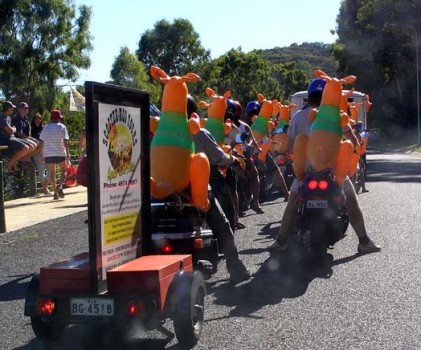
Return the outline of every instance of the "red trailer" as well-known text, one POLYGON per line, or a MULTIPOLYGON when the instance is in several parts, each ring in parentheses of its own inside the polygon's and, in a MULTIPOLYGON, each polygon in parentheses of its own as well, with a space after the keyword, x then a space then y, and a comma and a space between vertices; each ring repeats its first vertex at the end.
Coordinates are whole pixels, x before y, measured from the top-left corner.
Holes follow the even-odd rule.
POLYGON ((117 334, 129 329, 130 325, 139 323, 146 329, 160 328, 163 320, 169 318, 173 320, 176 335, 180 343, 191 345, 196 343, 202 331, 204 315, 204 301, 206 290, 203 277, 199 271, 193 271, 192 255, 152 255, 149 215, 150 209, 149 172, 149 95, 144 91, 91 82, 85 82, 86 102, 86 121, 88 168, 88 201, 89 251, 41 268, 39 273, 34 275, 29 286, 25 303, 25 315, 30 317, 33 330, 37 338, 49 343, 58 340, 67 326, 73 324, 110 324, 117 334))

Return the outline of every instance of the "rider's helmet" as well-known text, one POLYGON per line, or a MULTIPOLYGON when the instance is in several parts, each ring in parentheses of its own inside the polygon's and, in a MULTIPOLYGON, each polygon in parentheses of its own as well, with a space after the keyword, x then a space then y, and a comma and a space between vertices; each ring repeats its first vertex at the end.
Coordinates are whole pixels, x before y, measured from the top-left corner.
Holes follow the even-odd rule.
POLYGON ((259 115, 257 114, 260 112, 261 106, 259 102, 255 101, 250 101, 246 106, 246 110, 247 116, 259 115))
POLYGON ((197 112, 197 104, 194 98, 189 94, 188 93, 187 100, 187 115, 189 118, 191 114, 197 112))
POLYGON ((227 107, 224 119, 226 120, 229 119, 233 120, 236 114, 236 111, 237 107, 234 100, 230 99, 226 99, 227 107))
POLYGON ((313 80, 312 80, 309 85, 307 90, 308 94, 308 102, 314 105, 320 105, 321 100, 323 91, 326 84, 326 81, 322 79, 318 78, 313 80))
POLYGON ((313 80, 312 80, 309 85, 307 90, 308 94, 308 95, 316 93, 322 93, 326 84, 326 81, 322 79, 318 78, 313 80))
POLYGON ((234 102, 236 106, 235 116, 238 120, 239 119, 242 117, 243 109, 241 103, 238 101, 234 101, 234 102))

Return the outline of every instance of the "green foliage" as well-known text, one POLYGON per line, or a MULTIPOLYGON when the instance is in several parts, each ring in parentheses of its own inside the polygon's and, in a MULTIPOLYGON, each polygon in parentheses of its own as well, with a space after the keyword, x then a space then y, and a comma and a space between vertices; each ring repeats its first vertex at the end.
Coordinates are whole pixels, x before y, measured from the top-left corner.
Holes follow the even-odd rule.
POLYGON ((373 119, 375 125, 385 127, 386 122, 408 126, 415 125, 417 121, 416 100, 416 57, 417 37, 421 30, 421 23, 418 15, 421 10, 421 2, 413 0, 372 0, 364 1, 347 0, 342 2, 338 20, 338 42, 334 47, 334 55, 338 61, 340 74, 355 74, 358 79, 355 84, 357 89, 370 94, 373 105, 369 117, 373 119))
POLYGON ((269 98, 278 98, 282 93, 279 83, 271 75, 271 71, 270 66, 266 60, 257 52, 245 53, 238 49, 232 49, 224 55, 215 60, 216 66, 216 71, 218 74, 213 76, 208 85, 222 95, 226 90, 231 90, 233 99, 237 100, 244 105, 249 101, 257 99, 257 94, 260 93, 269 98))
POLYGON ((33 110, 39 111, 50 110, 56 102, 56 97, 59 92, 55 85, 57 79, 77 80, 79 68, 88 68, 90 64, 89 52, 91 48, 91 36, 89 32, 91 9, 85 6, 80 6, 77 12, 75 5, 72 0, 13 1, 9 0, 0 2, 0 89, 6 98, 16 101, 27 101, 33 110))
POLYGON ((194 31, 192 24, 186 19, 179 18, 174 20, 172 24, 164 19, 156 22, 153 30, 148 30, 141 36, 136 54, 138 58, 148 69, 152 65, 158 66, 162 69, 169 75, 182 75, 191 71, 192 67, 210 61, 210 53, 202 47, 198 33, 194 31))
POLYGON ((149 92, 150 96, 151 102, 156 103, 158 102, 160 94, 160 88, 157 83, 152 83, 149 75, 143 64, 137 59, 136 55, 131 53, 127 47, 123 47, 113 64, 111 72, 112 84, 141 89, 149 92))

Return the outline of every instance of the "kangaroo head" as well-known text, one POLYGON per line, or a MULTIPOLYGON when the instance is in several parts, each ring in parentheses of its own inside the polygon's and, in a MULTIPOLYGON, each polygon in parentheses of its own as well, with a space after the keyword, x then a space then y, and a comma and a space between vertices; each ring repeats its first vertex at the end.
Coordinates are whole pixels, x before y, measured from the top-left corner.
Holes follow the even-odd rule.
POLYGON ((348 98, 351 96, 355 89, 353 88, 347 91, 348 92, 343 92, 342 94, 340 106, 340 110, 344 111, 342 112, 347 112, 349 104, 348 102, 348 98))
POLYGON ((224 121, 225 113, 227 109, 227 100, 231 95, 231 91, 229 90, 225 92, 223 96, 220 96, 217 94, 210 88, 206 88, 206 94, 214 100, 210 103, 203 101, 199 101, 198 106, 202 108, 208 108, 208 116, 219 119, 224 121))
POLYGON ((279 120, 289 121, 290 119, 290 111, 296 107, 297 106, 293 103, 292 103, 288 105, 280 104, 280 113, 279 120))
POLYGON ((258 100, 261 102, 262 106, 260 110, 259 115, 260 116, 264 117, 264 118, 269 120, 272 115, 272 112, 274 107, 278 101, 276 100, 267 100, 262 94, 258 94, 258 100))
POLYGON ((351 84, 356 80, 356 76, 350 75, 341 79, 329 77, 327 74, 320 70, 315 70, 314 73, 316 77, 326 80, 326 84, 324 88, 321 103, 321 105, 332 105, 340 108, 342 96, 343 84, 351 84))
POLYGON ((189 73, 183 76, 174 76, 170 77, 161 69, 155 66, 151 66, 151 73, 152 77, 163 84, 164 84, 164 88, 162 96, 162 106, 161 108, 162 112, 178 112, 187 115, 187 100, 188 90, 186 82, 195 82, 200 81, 200 77, 194 73, 189 73))

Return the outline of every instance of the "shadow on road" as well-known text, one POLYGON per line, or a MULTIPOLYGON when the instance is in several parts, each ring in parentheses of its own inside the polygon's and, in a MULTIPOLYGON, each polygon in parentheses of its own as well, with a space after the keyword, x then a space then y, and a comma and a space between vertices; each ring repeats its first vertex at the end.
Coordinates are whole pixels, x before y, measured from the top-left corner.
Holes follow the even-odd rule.
MULTIPOLYGON (((14 349, 15 350, 96 350, 114 350, 118 349, 125 350, 136 350, 140 349, 147 350, 165 349, 169 350, 184 350, 189 348, 183 347, 178 343, 168 346, 168 344, 174 340, 174 334, 168 330, 164 330, 165 339, 157 330, 151 331, 156 336, 157 333, 161 335, 161 338, 137 338, 136 334, 126 339, 122 339, 115 336, 112 329, 106 326, 88 326, 78 325, 67 328, 61 339, 56 344, 48 344, 48 347, 41 341, 35 338, 25 345, 14 349)), ((143 330, 141 333, 145 333, 143 330)))
POLYGON ((331 254, 327 254, 324 259, 316 264, 303 261, 294 250, 289 253, 277 254, 271 255, 261 266, 250 282, 234 287, 230 283, 210 288, 208 292, 216 297, 215 303, 228 306, 235 307, 229 314, 230 317, 254 317, 251 315, 266 305, 272 305, 280 303, 285 298, 297 298, 305 293, 311 281, 316 278, 330 278, 332 274, 332 262, 333 258, 331 254))
POLYGON ((220 286, 213 285, 208 288, 209 294, 213 294, 216 297, 215 304, 225 305, 233 308, 227 317, 259 317, 252 314, 267 305, 273 305, 281 303, 284 298, 296 298, 301 296, 306 292, 309 285, 315 278, 329 279, 333 273, 332 267, 349 262, 357 258, 362 255, 357 254, 336 260, 333 260, 332 254, 327 254, 321 259, 317 261, 309 261, 303 258, 302 253, 297 249, 292 247, 288 253, 281 253, 273 254, 263 263, 250 282, 234 287, 228 283, 220 286))
POLYGON ((32 273, 28 275, 9 276, 8 278, 15 278, 10 281, 0 286, 0 302, 17 300, 21 299, 25 299, 27 291, 28 286, 30 281, 30 277, 32 277, 32 273))

